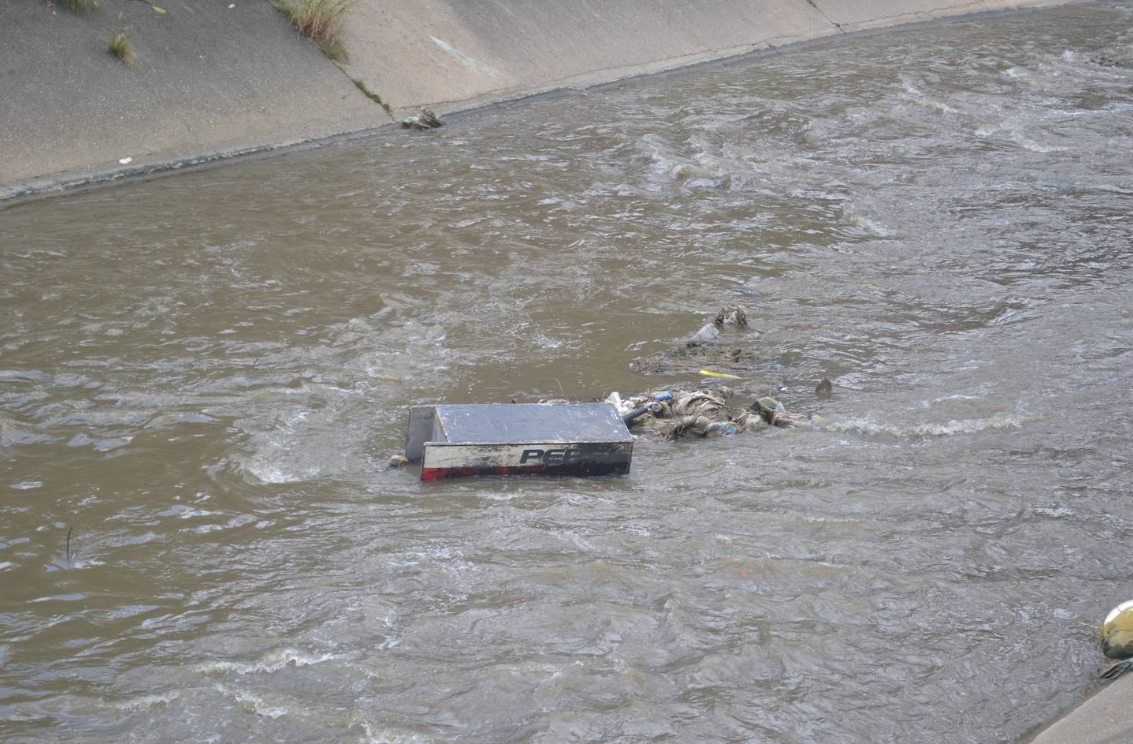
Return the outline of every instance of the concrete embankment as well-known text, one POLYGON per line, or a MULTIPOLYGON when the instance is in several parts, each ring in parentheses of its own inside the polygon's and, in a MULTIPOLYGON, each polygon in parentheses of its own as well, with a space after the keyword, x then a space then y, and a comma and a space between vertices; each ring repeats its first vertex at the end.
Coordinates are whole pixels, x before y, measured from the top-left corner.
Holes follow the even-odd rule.
POLYGON ((359 93, 352 82, 313 46, 298 39, 284 18, 264 0, 154 0, 163 13, 138 0, 102 0, 98 11, 79 16, 42 0, 0 1, 0 198, 26 190, 108 177, 121 173, 167 166, 374 126, 391 120, 383 110, 359 93), (131 70, 107 51, 109 38, 121 29, 134 45, 136 64, 131 70))
POLYGON ((1128 676, 1103 687, 1084 702, 1027 740, 1027 744, 1128 744, 1133 741, 1133 676, 1128 676))
POLYGON ((972 13, 1059 4, 1062 0, 585 0, 564 4, 535 0, 420 0, 412 3, 360 0, 348 14, 344 35, 350 60, 339 67, 294 33, 283 16, 263 0, 101 0, 97 12, 76 15, 61 8, 59 0, 30 0, 0 4, 0 199, 354 132, 391 122, 391 116, 354 86, 355 78, 401 113, 426 104, 447 112, 562 87, 583 86, 842 33, 972 13), (107 42, 116 31, 125 31, 135 48, 137 62, 132 70, 107 52, 107 42))

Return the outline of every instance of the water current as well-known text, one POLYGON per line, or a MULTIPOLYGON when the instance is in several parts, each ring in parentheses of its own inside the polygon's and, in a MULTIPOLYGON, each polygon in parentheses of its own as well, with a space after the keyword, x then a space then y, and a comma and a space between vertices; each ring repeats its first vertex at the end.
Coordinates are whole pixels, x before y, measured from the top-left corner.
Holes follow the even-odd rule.
POLYGON ((865 36, 477 112, 430 134, 393 130, 280 157, 14 205, 0 212, 0 735, 5 742, 539 742, 1010 743, 1084 696, 1100 668, 1090 624, 1133 593, 1133 402, 1133 3, 1121 0, 865 36), (631 364, 695 331, 724 304, 744 305, 752 326, 725 341, 756 353, 740 397, 781 385, 786 407, 825 417, 815 430, 760 430, 718 440, 638 443, 629 477, 596 479, 480 479, 432 484, 383 465, 401 447, 410 404, 595 396, 697 383, 696 375, 645 376, 631 364), (835 382, 833 399, 818 401, 812 388, 824 376, 835 382))

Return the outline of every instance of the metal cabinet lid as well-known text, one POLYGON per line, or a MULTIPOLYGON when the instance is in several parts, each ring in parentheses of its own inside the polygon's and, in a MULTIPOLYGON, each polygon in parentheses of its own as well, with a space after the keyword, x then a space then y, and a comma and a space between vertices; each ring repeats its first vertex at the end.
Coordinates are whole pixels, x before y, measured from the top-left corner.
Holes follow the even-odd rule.
POLYGON ((505 444, 530 442, 553 443, 599 443, 632 441, 632 436, 614 407, 607 403, 557 405, 535 404, 489 404, 439 405, 435 407, 435 414, 444 434, 444 441, 451 443, 505 444))

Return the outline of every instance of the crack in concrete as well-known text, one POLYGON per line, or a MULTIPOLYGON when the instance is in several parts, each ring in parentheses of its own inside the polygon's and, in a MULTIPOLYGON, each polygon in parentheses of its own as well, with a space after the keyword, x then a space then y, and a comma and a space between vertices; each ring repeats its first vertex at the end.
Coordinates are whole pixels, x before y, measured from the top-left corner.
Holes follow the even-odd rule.
POLYGON ((847 33, 842 27, 841 25, 831 19, 819 6, 817 0, 806 0, 806 2, 816 10, 824 19, 835 27, 840 33, 845 34, 847 33))
MULTIPOLYGON (((341 64, 332 60, 332 64, 338 69, 338 71, 346 77, 360 94, 365 95, 363 91, 357 87, 356 79, 351 76, 341 64)), ((369 99, 376 105, 383 110, 383 113, 389 118, 389 122, 397 121, 388 110, 386 110, 383 104, 369 99)), ((384 104, 392 106, 388 101, 381 97, 380 93, 375 93, 384 104)), ((366 80, 362 80, 362 83, 365 84, 366 80)))

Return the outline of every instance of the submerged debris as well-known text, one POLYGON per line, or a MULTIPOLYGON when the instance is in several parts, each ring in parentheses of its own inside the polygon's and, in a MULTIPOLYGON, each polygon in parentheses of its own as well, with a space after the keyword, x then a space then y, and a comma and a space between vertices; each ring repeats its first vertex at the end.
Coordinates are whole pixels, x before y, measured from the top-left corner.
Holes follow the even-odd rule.
POLYGON ((420 130, 438 128, 444 125, 444 122, 439 119, 431 109, 427 108, 421 108, 415 114, 402 120, 401 125, 403 128, 420 130))
POLYGON ((725 402, 729 391, 725 388, 718 390, 716 394, 703 391, 680 391, 674 394, 670 409, 675 422, 667 433, 668 438, 675 440, 689 436, 728 436, 744 431, 749 418, 748 411, 731 412, 725 402))
POLYGON ((714 321, 715 325, 721 327, 727 324, 733 324, 744 328, 748 327, 746 312, 740 305, 735 307, 724 307, 717 315, 714 321))
POLYGON ((748 326, 745 309, 738 307, 724 307, 715 317, 713 323, 703 325, 700 330, 686 340, 686 346, 694 347, 718 339, 721 335, 719 329, 727 325, 733 325, 744 328, 748 326))
POLYGON ((805 425, 811 421, 809 416, 787 412, 779 401, 769 397, 761 398, 747 408, 731 408, 727 402, 734 394, 730 388, 720 387, 711 391, 702 389, 659 391, 624 398, 617 392, 612 393, 604 400, 615 406, 633 433, 647 438, 673 440, 692 437, 729 436, 737 434, 762 423, 783 427, 805 425))
POLYGON ((405 468, 410 464, 410 460, 406 457, 402 455, 393 455, 389 460, 387 466, 387 470, 393 470, 405 468))
POLYGON ((700 344, 698 345, 683 345, 677 348, 656 353, 634 360, 631 369, 646 375, 663 375, 698 374, 701 369, 731 374, 741 377, 748 377, 762 358, 756 351, 730 345, 716 344, 700 344))
POLYGON ((810 422, 810 418, 801 414, 795 414, 787 412, 782 403, 773 397, 766 396, 759 399, 749 407, 750 411, 757 413, 763 421, 772 426, 789 427, 803 425, 810 422))
MULTIPOLYGON (((644 375, 698 375, 702 377, 737 381, 744 393, 757 395, 756 388, 769 391, 772 396, 787 391, 783 385, 775 385, 773 380, 754 378, 760 368, 767 370, 769 366, 765 357, 765 351, 759 348, 757 332, 727 335, 725 330, 730 326, 736 329, 749 329, 746 310, 739 305, 723 307, 711 322, 704 324, 695 334, 680 341, 672 348, 635 359, 630 365, 631 369, 644 375)), ((833 396, 833 384, 824 377, 815 389, 816 396, 823 401, 833 396)))
POLYGON ((1102 67, 1125 67, 1126 65, 1123 61, 1103 55, 1094 58, 1089 61, 1095 65, 1102 67))
MULTIPOLYGON (((713 342, 721 336, 721 329, 730 326, 747 329, 748 321, 745 308, 727 306, 676 349, 635 362, 635 368, 644 373, 689 373, 712 379, 697 388, 661 390, 625 397, 617 392, 610 393, 603 401, 613 406, 624 423, 636 437, 673 441, 693 437, 699 438, 734 436, 752 427, 767 426, 785 427, 806 426, 822 417, 789 412, 774 395, 790 392, 785 384, 760 383, 761 388, 770 392, 749 405, 735 406, 729 402, 734 390, 719 383, 723 380, 737 380, 743 395, 756 395, 750 375, 756 361, 755 353, 713 342), (731 374, 731 370, 747 373, 742 376, 731 374)), ((521 465, 544 455, 544 450, 533 445, 523 451, 521 465)), ((540 398, 535 405, 578 405, 567 398, 540 398)), ((815 391, 818 397, 830 397, 833 383, 824 378, 815 391)), ((395 456, 389 462, 389 469, 404 467, 409 462, 405 457, 395 456)), ((568 450, 547 450, 546 456, 558 456, 568 450)))
POLYGON ((676 348, 633 360, 631 368, 644 374, 668 375, 675 374, 697 374, 701 368, 727 374, 750 372, 757 360, 755 353, 732 344, 716 343, 722 337, 721 329, 730 326, 746 329, 748 325, 746 312, 743 307, 723 307, 712 321, 703 325, 696 333, 686 338, 676 348))
POLYGON ((726 387, 714 392, 700 390, 661 391, 635 396, 624 399, 615 391, 606 398, 606 402, 613 404, 635 433, 653 438, 674 440, 690 436, 729 436, 743 431, 750 414, 742 409, 734 412, 727 407, 726 399, 730 392, 726 387))
POLYGON ((698 346, 704 343, 715 340, 721 335, 714 324, 705 324, 699 331, 687 339, 686 344, 688 347, 698 346))
POLYGON ((663 412, 663 406, 659 403, 655 401, 649 401, 638 407, 633 409, 626 413, 622 414, 622 418, 627 427, 631 427, 643 416, 649 413, 657 414, 663 412))

